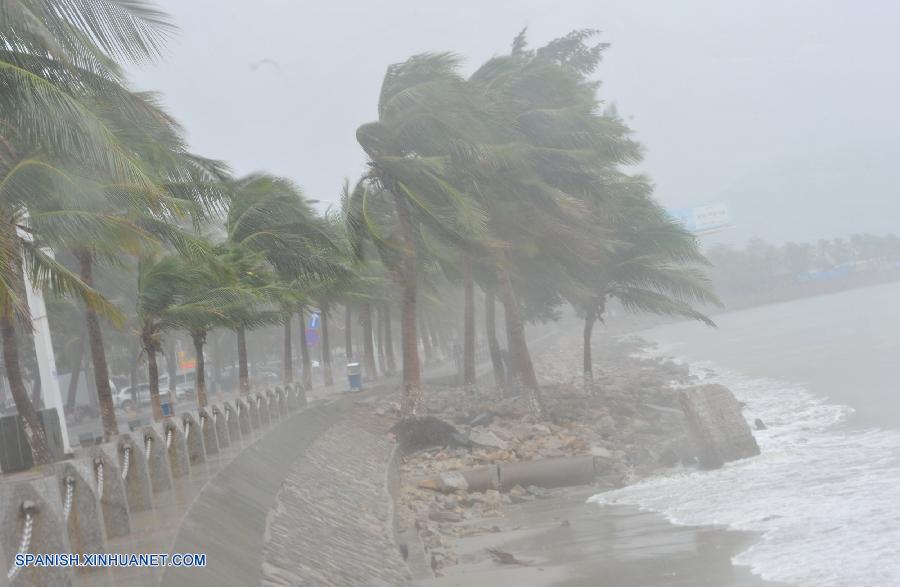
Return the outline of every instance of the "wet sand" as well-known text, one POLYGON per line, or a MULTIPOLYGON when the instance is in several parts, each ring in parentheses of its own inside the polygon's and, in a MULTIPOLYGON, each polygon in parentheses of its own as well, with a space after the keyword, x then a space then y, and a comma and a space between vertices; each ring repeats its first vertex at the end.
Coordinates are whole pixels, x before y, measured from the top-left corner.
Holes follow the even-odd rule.
POLYGON ((468 526, 488 528, 496 526, 501 530, 456 539, 454 547, 459 557, 459 564, 442 570, 443 576, 437 577, 436 585, 443 587, 516 585, 524 587, 559 586, 644 586, 651 587, 674 586, 758 587, 779 585, 761 580, 744 567, 733 566, 730 558, 751 545, 755 535, 711 527, 689 527, 672 525, 661 516, 628 506, 601 506, 584 503, 593 491, 582 488, 562 496, 509 506, 505 517, 471 521, 468 526), (513 555, 528 566, 499 564, 486 551, 490 548, 497 548, 513 555))

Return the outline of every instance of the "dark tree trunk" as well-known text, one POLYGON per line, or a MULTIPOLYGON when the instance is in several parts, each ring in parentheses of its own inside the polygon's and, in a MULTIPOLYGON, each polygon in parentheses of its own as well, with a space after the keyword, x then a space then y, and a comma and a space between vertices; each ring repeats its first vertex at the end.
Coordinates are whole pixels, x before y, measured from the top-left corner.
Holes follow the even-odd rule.
POLYGON ((197 332, 191 332, 191 336, 195 351, 195 380, 197 400, 199 407, 206 407, 208 403, 205 375, 205 367, 204 346, 206 339, 206 332, 201 331, 197 332))
POLYGON ((365 375, 368 381, 373 381, 377 379, 377 373, 375 361, 373 326, 371 307, 370 303, 366 303, 361 306, 361 317, 363 333, 363 351, 365 375))
POLYGON ((212 382, 211 389, 212 393, 217 394, 221 393, 221 376, 222 358, 220 348, 221 344, 220 341, 221 335, 217 333, 213 338, 213 354, 212 352, 213 361, 212 382))
POLYGON ((70 379, 68 384, 65 408, 67 413, 75 408, 77 401, 77 392, 83 364, 85 346, 83 337, 80 337, 77 344, 73 357, 70 372, 70 379))
POLYGON ((392 331, 390 304, 384 304, 385 336, 385 345, 388 372, 393 375, 396 371, 396 363, 393 340, 392 331))
MULTIPOLYGON (((93 369, 103 428, 104 438, 108 440, 118 434, 118 427, 109 379, 109 375, 101 329, 98 317, 95 311, 86 304, 85 311, 93 369)), ((80 276, 83 282, 90 287, 93 287, 92 271, 93 267, 93 259, 90 251, 82 249, 76 252, 80 267, 80 276)))
POLYGON ((239 381, 239 387, 240 393, 245 394, 250 392, 250 382, 249 378, 246 339, 246 333, 244 327, 240 327, 236 330, 237 340, 238 359, 239 381))
POLYGON ((378 363, 379 369, 383 375, 389 374, 386 361, 385 342, 385 320, 383 307, 380 305, 376 307, 377 319, 377 323, 376 327, 377 339, 378 363))
POLYGON ((586 313, 584 322, 583 337, 583 375, 585 388, 589 389, 593 381, 592 345, 591 341, 593 328, 596 321, 596 308, 591 308, 586 313))
POLYGON ((524 325, 507 268, 500 268, 498 272, 498 278, 499 294, 504 305, 507 334, 507 340, 511 357, 515 367, 515 374, 528 396, 530 409, 534 418, 542 418, 544 410, 540 387, 537 381, 525 336, 524 325))
POLYGON ((399 273, 400 284, 402 289, 401 338, 403 369, 401 407, 401 418, 406 419, 423 417, 425 413, 424 399, 421 386, 421 377, 417 343, 416 312, 417 276, 417 246, 410 212, 398 186, 394 186, 392 190, 404 245, 403 257, 399 273))
POLYGON ((18 413, 21 418, 26 438, 32 451, 33 460, 36 465, 42 465, 51 462, 51 454, 49 450, 43 428, 39 424, 35 409, 27 393, 22 375, 18 346, 18 340, 12 318, 12 306, 8 303, 0 318, 0 333, 3 343, 3 357, 5 370, 11 393, 18 413))
POLYGON ((284 322, 284 339, 283 372, 283 383, 288 384, 293 383, 294 378, 293 369, 293 359, 291 323, 294 314, 290 313, 286 318, 284 322))
POLYGON ((466 254, 463 259, 464 305, 463 331, 464 329, 463 344, 463 379, 464 385, 469 391, 475 387, 475 314, 474 285, 470 258, 466 254))
POLYGON ((145 341, 145 349, 148 360, 148 378, 150 398, 151 402, 152 414, 155 421, 159 421, 163 418, 160 398, 159 381, 159 376, 157 360, 157 353, 153 341, 145 341))
POLYGON ((349 304, 345 304, 345 352, 348 363, 352 362, 354 354, 352 344, 353 344, 352 329, 352 306, 349 304))
POLYGON ((324 385, 329 386, 334 384, 333 376, 331 356, 328 328, 328 303, 322 303, 320 308, 321 312, 320 318, 321 336, 321 351, 324 385))
POLYGON ((304 388, 307 390, 312 390, 312 373, 311 358, 308 345, 307 338, 305 318, 305 312, 301 309, 299 313, 300 335, 300 345, 302 364, 302 375, 304 388))
POLYGON ((167 369, 168 381, 168 390, 170 407, 174 407, 175 403, 177 399, 176 392, 178 372, 178 362, 175 345, 175 338, 169 336, 163 346, 167 369))
POLYGON ((502 399, 508 392, 507 381, 502 355, 496 331, 495 302, 495 295, 493 289, 488 289, 485 293, 485 311, 486 337, 492 364, 495 383, 498 394, 502 399))

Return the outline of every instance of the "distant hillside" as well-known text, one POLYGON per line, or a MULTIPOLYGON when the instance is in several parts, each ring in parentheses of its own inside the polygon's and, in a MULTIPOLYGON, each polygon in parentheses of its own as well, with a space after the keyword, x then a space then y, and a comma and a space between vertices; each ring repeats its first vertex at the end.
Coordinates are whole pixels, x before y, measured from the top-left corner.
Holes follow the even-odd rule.
POLYGON ((814 241, 820 238, 830 238, 865 232, 883 234, 900 232, 900 142, 874 142, 843 147, 837 150, 804 156, 758 171, 710 200, 728 202, 735 228, 710 240, 740 245, 755 236, 776 243, 788 241, 814 241))

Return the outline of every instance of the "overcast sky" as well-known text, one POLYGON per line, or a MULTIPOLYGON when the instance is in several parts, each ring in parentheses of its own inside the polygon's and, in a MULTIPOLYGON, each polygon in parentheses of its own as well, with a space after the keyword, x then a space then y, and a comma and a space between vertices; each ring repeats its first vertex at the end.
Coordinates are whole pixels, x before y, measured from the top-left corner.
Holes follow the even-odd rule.
MULTIPOLYGON (((170 43, 166 62, 132 72, 136 87, 161 91, 169 108, 187 128, 194 151, 229 161, 239 174, 263 169, 294 178, 311 198, 336 202, 343 177, 354 179, 363 171, 363 158, 355 140, 355 128, 376 116, 376 101, 385 66, 422 51, 452 50, 464 56, 469 70, 495 54, 506 51, 513 36, 527 25, 532 45, 540 45, 575 28, 598 28, 611 45, 599 75, 604 83, 601 94, 627 117, 648 152, 643 168, 655 179, 658 197, 670 207, 701 204, 731 197, 738 199, 736 214, 749 219, 754 194, 739 193, 742 184, 764 191, 795 160, 807 161, 808 173, 816 174, 818 155, 830 161, 870 149, 896 149, 900 128, 896 30, 900 8, 891 2, 828 0, 562 0, 350 1, 260 0, 250 3, 233 0, 161 0, 161 6, 173 14, 182 32, 170 43)), ((884 218, 864 214, 859 229, 881 228, 884 218)), ((822 224, 809 235, 833 229, 822 212, 822 224)), ((805 194, 797 206, 809 206, 813 194, 805 194)))

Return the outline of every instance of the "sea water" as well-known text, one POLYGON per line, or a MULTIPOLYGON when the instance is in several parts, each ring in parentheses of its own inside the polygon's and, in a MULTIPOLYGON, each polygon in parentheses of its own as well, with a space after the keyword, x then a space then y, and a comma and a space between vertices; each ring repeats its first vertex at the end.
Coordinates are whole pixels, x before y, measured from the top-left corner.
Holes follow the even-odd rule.
POLYGON ((803 586, 900 586, 900 426, 892 426, 900 398, 896 365, 900 367, 900 286, 894 285, 724 315, 719 319, 721 335, 733 339, 730 350, 702 339, 709 336, 690 326, 672 325, 644 333, 661 344, 656 352, 687 360, 698 379, 726 385, 745 406, 744 414, 750 423, 759 417, 769 428, 754 432, 762 452, 758 457, 730 463, 716 471, 680 470, 591 498, 592 502, 629 504, 661 513, 677 525, 715 525, 760 533, 757 542, 733 559, 764 578, 803 586), (862 384, 845 390, 855 369, 862 384), (716 362, 697 360, 698 352, 716 356, 716 362), (767 369, 779 376, 764 377, 767 369), (856 321, 856 329, 844 323, 856 321))

